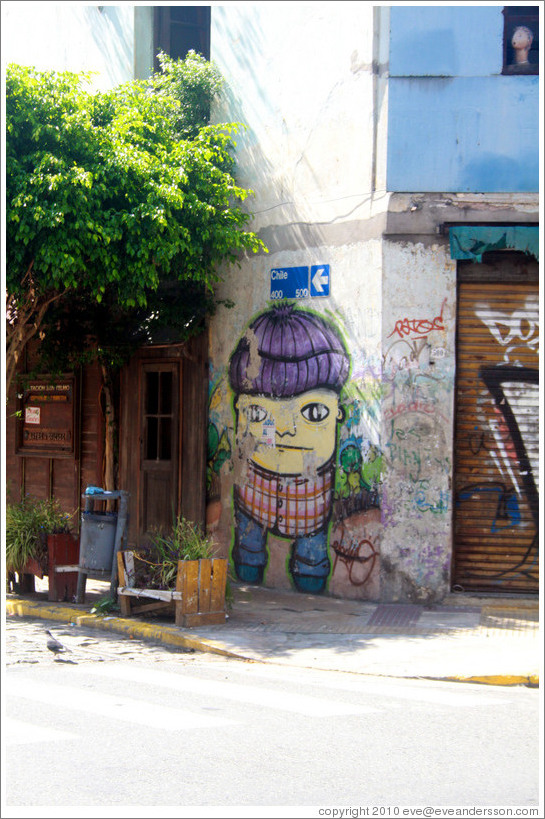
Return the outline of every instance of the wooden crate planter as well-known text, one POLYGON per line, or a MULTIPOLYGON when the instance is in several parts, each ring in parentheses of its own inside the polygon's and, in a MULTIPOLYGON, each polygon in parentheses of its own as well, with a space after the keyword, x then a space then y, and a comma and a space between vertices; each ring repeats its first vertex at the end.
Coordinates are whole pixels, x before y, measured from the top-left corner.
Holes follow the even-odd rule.
POLYGON ((221 624, 226 621, 225 600, 227 573, 227 559, 223 558, 178 561, 178 566, 175 590, 161 590, 145 588, 136 588, 134 584, 134 552, 130 550, 119 551, 117 556, 119 577, 118 595, 122 616, 161 610, 174 610, 175 624, 186 627, 221 624))
POLYGON ((43 564, 34 558, 30 558, 21 571, 17 573, 19 581, 15 581, 14 573, 8 578, 14 589, 22 593, 33 593, 35 589, 35 577, 41 578, 48 576, 48 600, 58 602, 75 600, 77 586, 79 554, 79 540, 77 536, 70 533, 63 533, 46 534, 47 544, 47 564, 43 564))
POLYGON ((48 601, 75 601, 77 590, 79 559, 79 538, 71 533, 56 533, 47 535, 48 553, 48 601))

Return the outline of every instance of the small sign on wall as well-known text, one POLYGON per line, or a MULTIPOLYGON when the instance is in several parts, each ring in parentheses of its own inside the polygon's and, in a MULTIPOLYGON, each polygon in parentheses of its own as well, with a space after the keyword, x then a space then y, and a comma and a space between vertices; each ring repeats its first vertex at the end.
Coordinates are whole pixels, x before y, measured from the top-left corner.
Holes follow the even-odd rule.
POLYGON ((261 440, 263 444, 269 447, 275 447, 276 433, 274 420, 268 419, 263 423, 262 432, 262 436, 261 440))
POLYGON ((25 407, 25 424, 40 424, 40 407, 25 407))
POLYGON ((19 403, 18 443, 17 452, 22 455, 42 455, 50 457, 71 457, 75 451, 75 375, 59 377, 56 381, 51 377, 43 376, 24 382, 18 391, 19 403))
POLYGON ((326 297, 330 295, 330 265, 301 266, 297 267, 275 268, 270 271, 270 296, 271 300, 294 299, 303 299, 309 297, 326 297))

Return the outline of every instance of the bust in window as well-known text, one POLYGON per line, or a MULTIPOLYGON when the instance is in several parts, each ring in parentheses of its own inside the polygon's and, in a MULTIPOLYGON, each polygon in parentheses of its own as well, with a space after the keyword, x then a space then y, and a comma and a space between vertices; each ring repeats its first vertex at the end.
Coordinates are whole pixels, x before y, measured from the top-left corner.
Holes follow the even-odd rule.
POLYGON ((528 59, 533 40, 533 32, 527 26, 517 26, 514 31, 511 42, 515 61, 507 67, 506 73, 513 74, 520 74, 533 73, 534 68, 528 59))

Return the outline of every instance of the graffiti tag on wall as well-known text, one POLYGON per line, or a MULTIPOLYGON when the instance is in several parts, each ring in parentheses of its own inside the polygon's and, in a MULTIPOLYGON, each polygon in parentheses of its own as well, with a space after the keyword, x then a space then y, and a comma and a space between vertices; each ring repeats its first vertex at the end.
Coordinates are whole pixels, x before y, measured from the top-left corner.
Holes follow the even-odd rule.
POLYGON ((439 314, 431 319, 424 318, 416 319, 410 319, 406 318, 397 320, 394 328, 388 337, 392 337, 396 333, 400 339, 409 338, 426 338, 432 331, 437 330, 444 331, 445 329, 443 318, 443 313, 446 302, 446 297, 442 304, 441 309, 439 314))

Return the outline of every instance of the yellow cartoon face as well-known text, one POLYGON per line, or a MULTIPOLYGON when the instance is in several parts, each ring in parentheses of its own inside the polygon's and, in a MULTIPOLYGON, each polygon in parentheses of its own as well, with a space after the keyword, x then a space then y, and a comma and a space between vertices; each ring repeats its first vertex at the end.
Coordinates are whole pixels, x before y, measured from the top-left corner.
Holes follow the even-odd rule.
POLYGON ((314 472, 332 458, 335 450, 337 421, 343 419, 337 393, 327 389, 314 389, 291 398, 274 398, 241 394, 236 400, 237 420, 237 440, 241 442, 251 435, 251 450, 249 456, 254 463, 270 471, 282 474, 308 474, 314 472))

